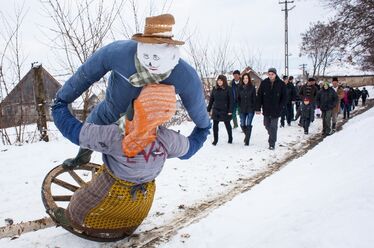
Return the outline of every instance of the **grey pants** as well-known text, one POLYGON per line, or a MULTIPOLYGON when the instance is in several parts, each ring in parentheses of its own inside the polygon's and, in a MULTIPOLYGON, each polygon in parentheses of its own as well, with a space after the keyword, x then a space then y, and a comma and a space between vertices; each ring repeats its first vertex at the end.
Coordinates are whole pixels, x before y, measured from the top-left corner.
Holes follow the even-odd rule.
POLYGON ((264 116, 264 125, 268 132, 269 136, 268 143, 269 141, 269 146, 275 146, 275 143, 277 139, 278 120, 280 118, 275 118, 268 116, 264 116))
POLYGON ((331 122, 332 114, 332 110, 327 110, 329 111, 322 111, 323 127, 323 134, 330 134, 331 132, 331 122))
POLYGON ((337 123, 337 120, 338 112, 333 111, 332 114, 332 123, 335 124, 337 123))

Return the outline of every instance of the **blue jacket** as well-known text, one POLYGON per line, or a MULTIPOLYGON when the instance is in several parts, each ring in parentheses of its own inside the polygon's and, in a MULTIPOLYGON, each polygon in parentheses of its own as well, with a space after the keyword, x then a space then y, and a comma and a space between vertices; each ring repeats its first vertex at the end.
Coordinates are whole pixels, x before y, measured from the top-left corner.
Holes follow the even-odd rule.
MULTIPOLYGON (((108 72, 110 72, 108 86, 105 99, 94 108, 87 120, 88 122, 101 125, 109 124, 113 123, 119 119, 121 113, 125 113, 130 102, 139 95, 141 88, 134 87, 126 81, 123 77, 128 78, 136 72, 134 62, 134 58, 137 48, 137 42, 130 40, 122 40, 113 42, 103 47, 96 52, 82 65, 78 69, 65 83, 61 89, 57 92, 56 100, 67 103, 71 103, 76 99, 94 83, 98 81, 108 72)), ((176 93, 180 95, 182 101, 194 123, 200 128, 205 128, 209 127, 209 118, 206 111, 201 81, 196 72, 188 63, 181 59, 170 75, 163 83, 175 86, 176 93)))

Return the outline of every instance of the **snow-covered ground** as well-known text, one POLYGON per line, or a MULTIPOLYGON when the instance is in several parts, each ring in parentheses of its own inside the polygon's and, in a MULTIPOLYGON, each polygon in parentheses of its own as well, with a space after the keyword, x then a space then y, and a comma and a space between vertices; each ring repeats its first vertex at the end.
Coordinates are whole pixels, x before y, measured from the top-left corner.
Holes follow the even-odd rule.
POLYGON ((332 136, 327 138, 304 156, 292 162, 283 169, 266 180, 252 190, 240 195, 230 202, 213 212, 206 218, 179 231, 171 241, 160 247, 233 247, 237 248, 262 247, 284 247, 291 248, 308 247, 331 248, 353 247, 368 248, 373 247, 374 241, 373 231, 374 227, 374 162, 373 158, 374 124, 374 108, 355 118, 344 126, 344 130, 332 136))
MULTIPOLYGON (((321 131, 321 120, 317 120, 311 125, 310 135, 304 135, 302 129, 297 127, 295 123, 290 127, 279 129, 277 146, 275 151, 268 151, 267 146, 267 135, 262 123, 262 116, 256 116, 254 120, 253 136, 249 147, 244 147, 242 141, 244 137, 238 128, 234 130, 234 141, 232 145, 227 144, 227 136, 223 125, 220 126, 220 139, 217 146, 211 146, 211 136, 199 153, 186 162, 176 159, 168 160, 161 174, 157 179, 157 189, 153 206, 147 218, 136 232, 140 232, 164 225, 183 213, 184 209, 178 207, 182 205, 188 207, 212 199, 218 195, 223 194, 242 178, 247 178, 256 174, 275 162, 280 161, 296 150, 301 149, 307 141, 309 136, 321 131)), ((8 146, 0 145, 0 201, 0 226, 5 225, 4 219, 9 218, 13 219, 15 223, 37 219, 46 216, 44 207, 40 197, 41 184, 48 171, 69 157, 75 156, 77 148, 59 135, 55 135, 54 140, 48 143, 43 142, 18 146, 8 146)), ((223 225, 242 234, 243 238, 251 236, 243 230, 254 230, 257 226, 262 227, 258 231, 273 233, 282 230, 279 218, 287 219, 288 212, 279 217, 276 211, 269 205, 264 206, 255 204, 268 197, 278 199, 281 208, 290 208, 287 195, 283 197, 279 189, 282 185, 274 184, 273 192, 261 193, 250 197, 250 204, 239 204, 246 210, 252 205, 257 208, 246 212, 250 217, 241 216, 233 217, 228 214, 223 225), (244 222, 240 221, 253 216, 263 216, 266 221, 262 222, 261 218, 244 222), (237 219, 236 224, 230 223, 232 219, 237 219), (273 215, 278 216, 273 220, 273 215)), ((101 244, 84 240, 73 235, 60 228, 50 228, 36 232, 24 234, 16 240, 0 239, 0 247, 100 247, 101 244)), ((185 240, 189 247, 195 247, 195 243, 191 243, 205 240, 213 242, 220 240, 223 236, 229 241, 234 234, 226 235, 223 231, 211 232, 209 228, 196 235, 191 231, 191 238, 185 240)), ((350 142, 361 141, 360 137, 344 139, 345 149, 340 151, 330 144, 326 149, 329 155, 338 154, 344 158, 351 150, 350 142)), ((184 134, 189 134, 193 127, 192 123, 187 123, 174 128, 180 130, 184 134)), ((311 183, 299 185, 294 182, 293 186, 300 191, 313 189, 311 183)), ((311 209, 306 207, 300 215, 310 218, 310 222, 318 225, 314 220, 315 215, 307 216, 311 209)), ((291 182, 295 172, 291 172, 289 180, 282 170, 282 182, 291 182)), ((325 161, 318 155, 308 159, 309 164, 315 161, 325 161)), ((102 163, 100 154, 95 153, 92 162, 102 163)), ((330 174, 331 180, 337 179, 336 173, 326 169, 326 174, 330 174)), ((354 159, 366 150, 361 149, 357 153, 353 153, 348 157, 354 159)), ((327 203, 325 198, 313 199, 323 206, 327 203)), ((291 235, 289 240, 301 235, 299 230, 294 230, 298 235, 293 235, 283 232, 282 234, 291 235)), ((207 247, 227 247, 216 243, 211 245, 207 243, 207 247)), ((357 121, 353 120, 345 129, 350 130, 357 121)), ((368 89, 371 98, 374 94, 374 89, 371 85, 368 89)), ((170 244, 182 245, 178 237, 170 244)), ((298 203, 305 199, 300 196, 293 203, 298 203)), ((291 223, 298 220, 297 216, 289 219, 291 223)), ((341 134, 337 135, 326 140, 333 140, 341 134)), ((367 205, 353 201, 352 204, 367 205)), ((314 237, 313 232, 305 234, 314 237)), ((261 235, 257 235, 259 241, 261 244, 261 235)), ((343 145, 343 140, 338 141, 339 145, 343 145)), ((307 206, 302 203, 299 208, 307 206)), ((314 167, 306 167, 308 171, 314 167)), ((320 178, 313 180, 318 183, 320 178)), ((240 209, 232 211, 237 213, 240 209)), ((300 238, 300 243, 305 239, 300 238)), ((368 170, 366 175, 371 174, 368 170)), ((369 149, 369 145, 364 146, 369 149)), ((330 212, 321 212, 325 214, 330 212)))

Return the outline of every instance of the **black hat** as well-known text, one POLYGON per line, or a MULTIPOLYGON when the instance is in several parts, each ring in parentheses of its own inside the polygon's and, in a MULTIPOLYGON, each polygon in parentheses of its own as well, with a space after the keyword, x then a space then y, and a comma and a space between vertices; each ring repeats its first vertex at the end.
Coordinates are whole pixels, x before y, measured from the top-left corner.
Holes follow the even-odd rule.
POLYGON ((284 75, 283 77, 283 81, 284 80, 288 79, 288 76, 284 75))
POLYGON ((338 78, 337 77, 333 77, 332 80, 333 81, 338 81, 338 78))
POLYGON ((236 74, 240 75, 241 74, 239 70, 234 70, 233 75, 236 74))
POLYGON ((268 72, 273 72, 271 73, 277 74, 277 70, 274 68, 270 68, 269 67, 268 72))
POLYGON ((315 78, 310 78, 309 77, 308 82, 316 81, 315 78))
POLYGON ((294 78, 293 76, 290 76, 289 79, 290 80, 292 81, 294 78))

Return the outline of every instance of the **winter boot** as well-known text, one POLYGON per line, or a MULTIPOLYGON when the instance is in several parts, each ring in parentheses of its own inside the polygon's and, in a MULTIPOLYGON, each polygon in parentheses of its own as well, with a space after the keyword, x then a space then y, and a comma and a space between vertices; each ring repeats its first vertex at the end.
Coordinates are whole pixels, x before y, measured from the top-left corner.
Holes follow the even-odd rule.
POLYGON ((245 146, 249 146, 249 143, 251 135, 252 129, 252 125, 251 125, 247 127, 247 130, 244 143, 245 143, 245 146))
POLYGON ((226 126, 226 128, 228 136, 228 143, 231 144, 232 144, 233 138, 232 133, 232 129, 231 128, 226 126))
POLYGON ((332 123, 332 131, 335 132, 336 130, 336 123, 332 123))
POLYGON ((213 130, 213 133, 214 139, 212 143, 212 145, 214 145, 215 146, 218 142, 218 130, 213 130))
POLYGON ((304 128, 304 134, 307 134, 305 135, 309 134, 308 128, 304 128))
POLYGON ((233 140, 232 136, 233 135, 229 136, 228 141, 229 144, 232 144, 233 140))
POLYGON ((62 165, 64 169, 73 169, 89 162, 91 158, 91 154, 94 152, 88 149, 80 148, 78 153, 75 158, 70 158, 65 160, 62 165))
POLYGON ((246 126, 240 126, 243 133, 245 133, 245 130, 246 126))

